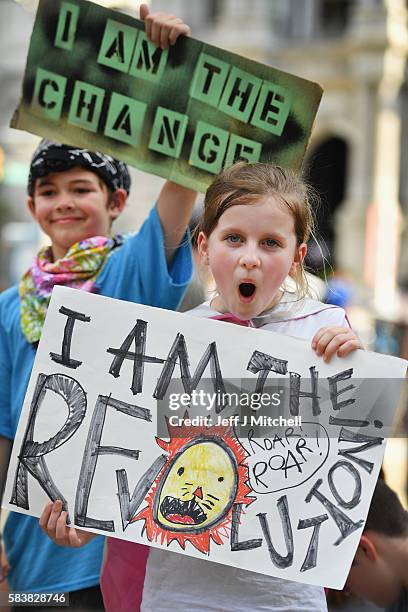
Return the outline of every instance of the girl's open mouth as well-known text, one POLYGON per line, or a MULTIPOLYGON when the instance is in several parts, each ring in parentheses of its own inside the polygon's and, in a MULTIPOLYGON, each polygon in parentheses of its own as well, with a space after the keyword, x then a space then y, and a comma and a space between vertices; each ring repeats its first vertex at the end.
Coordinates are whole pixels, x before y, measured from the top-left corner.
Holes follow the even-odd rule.
POLYGON ((242 299, 250 301, 253 297, 255 293, 256 289, 256 288, 255 284, 250 282, 243 282, 239 284, 239 293, 242 299))

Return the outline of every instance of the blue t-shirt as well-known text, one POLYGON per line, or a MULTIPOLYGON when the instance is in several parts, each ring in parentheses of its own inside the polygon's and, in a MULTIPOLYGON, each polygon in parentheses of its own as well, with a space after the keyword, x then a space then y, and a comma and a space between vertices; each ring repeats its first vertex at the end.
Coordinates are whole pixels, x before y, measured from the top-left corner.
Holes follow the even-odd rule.
MULTIPOLYGON (((125 244, 112 253, 96 281, 96 290, 101 295, 174 310, 180 301, 192 272, 191 248, 188 239, 183 240, 168 270, 164 253, 162 227, 155 207, 137 235, 127 240, 125 244)), ((57 546, 41 531, 37 518, 11 512, 5 526, 4 537, 7 554, 11 569, 8 580, 12 591, 66 592, 98 585, 104 538, 99 536, 82 548, 78 549, 57 546)), ((35 356, 35 351, 22 334, 20 326, 20 303, 18 287, 13 287, 0 294, 0 436, 13 439, 15 434, 35 356)))

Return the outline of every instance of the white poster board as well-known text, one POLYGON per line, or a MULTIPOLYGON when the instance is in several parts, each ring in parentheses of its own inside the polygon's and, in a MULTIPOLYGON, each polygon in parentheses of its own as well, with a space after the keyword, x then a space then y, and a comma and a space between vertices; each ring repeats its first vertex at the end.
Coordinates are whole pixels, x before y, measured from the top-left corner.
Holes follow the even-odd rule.
POLYGON ((306 583, 342 588, 362 530, 384 451, 384 444, 399 397, 406 366, 403 360, 358 350, 346 359, 334 358, 329 365, 315 355, 307 341, 106 298, 79 291, 55 287, 29 385, 13 449, 4 499, 7 509, 39 517, 49 498, 62 499, 73 524, 88 530, 266 574, 306 583))

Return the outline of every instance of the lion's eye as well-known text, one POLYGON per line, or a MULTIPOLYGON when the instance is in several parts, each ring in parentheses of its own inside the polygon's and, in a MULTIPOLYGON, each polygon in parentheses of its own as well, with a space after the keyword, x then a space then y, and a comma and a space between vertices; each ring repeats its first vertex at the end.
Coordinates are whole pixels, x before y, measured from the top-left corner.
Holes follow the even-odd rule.
POLYGON ((184 472, 184 467, 180 467, 177 472, 177 473, 180 477, 184 472))
POLYGON ((223 482, 224 481, 224 477, 220 476, 218 479, 219 482, 223 482))

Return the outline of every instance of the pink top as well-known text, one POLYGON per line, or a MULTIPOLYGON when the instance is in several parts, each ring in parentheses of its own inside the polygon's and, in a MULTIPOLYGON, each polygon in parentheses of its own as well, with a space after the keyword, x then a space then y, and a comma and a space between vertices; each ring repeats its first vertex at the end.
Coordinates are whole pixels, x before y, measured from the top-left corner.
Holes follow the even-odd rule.
POLYGON ((135 612, 140 611, 147 560, 149 552, 149 547, 144 545, 114 538, 107 538, 106 541, 104 562, 102 567, 101 586, 106 612, 135 612))

